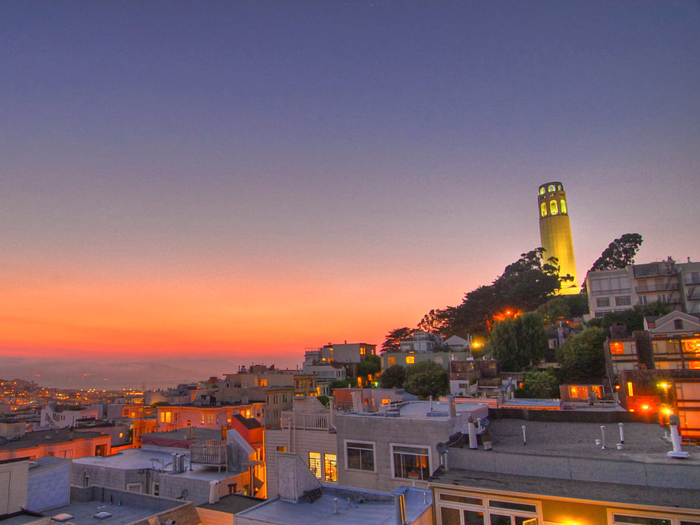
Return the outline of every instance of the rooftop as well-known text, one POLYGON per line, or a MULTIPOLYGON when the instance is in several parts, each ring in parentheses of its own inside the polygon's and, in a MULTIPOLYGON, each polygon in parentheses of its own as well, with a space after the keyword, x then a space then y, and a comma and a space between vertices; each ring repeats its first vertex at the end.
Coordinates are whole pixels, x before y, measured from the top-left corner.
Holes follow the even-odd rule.
MULTIPOLYGON (((385 417, 389 414, 399 418, 418 420, 443 420, 449 418, 449 409, 448 402, 436 401, 409 401, 393 405, 383 405, 378 412, 346 412, 341 416, 360 417, 385 417)), ((489 407, 485 401, 465 404, 456 403, 456 408, 457 414, 471 414, 489 407)))
POLYGON ((63 429, 28 432, 15 441, 8 441, 0 445, 0 450, 15 450, 29 448, 52 443, 61 443, 71 441, 77 441, 83 439, 92 439, 100 437, 109 438, 109 436, 100 432, 80 431, 74 431, 71 437, 71 429, 65 428, 63 429))
MULTIPOLYGON (((312 503, 305 501, 294 503, 276 498, 239 513, 238 516, 254 519, 262 523, 284 523, 288 525, 307 525, 311 523, 354 525, 396 525, 396 508, 393 494, 382 492, 324 486, 322 496, 312 503)), ((430 491, 409 487, 406 491, 406 503, 407 523, 413 523, 433 505, 430 491)))
POLYGON ((214 510, 234 514, 258 505, 266 500, 250 496, 246 496, 237 494, 232 494, 221 497, 217 503, 206 503, 196 506, 199 508, 214 510))

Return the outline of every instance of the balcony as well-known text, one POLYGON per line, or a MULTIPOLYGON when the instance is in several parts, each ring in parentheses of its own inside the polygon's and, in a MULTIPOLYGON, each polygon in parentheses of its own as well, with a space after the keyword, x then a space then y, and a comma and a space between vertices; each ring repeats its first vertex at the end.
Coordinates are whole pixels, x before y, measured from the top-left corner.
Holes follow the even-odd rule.
POLYGON ((661 284, 646 286, 639 286, 635 287, 635 291, 639 293, 654 292, 662 292, 678 290, 680 285, 677 283, 669 283, 667 284, 661 284))
POLYGON ((215 466, 221 469, 221 467, 227 467, 227 449, 225 441, 210 440, 205 443, 197 444, 192 445, 190 449, 191 463, 196 464, 201 464, 215 466))
POLYGON ((595 290, 591 291, 591 295, 616 295, 621 294, 630 293, 631 290, 628 286, 627 288, 613 289, 599 290, 595 290))
POLYGON ((287 429, 291 428, 299 430, 309 430, 330 431, 330 416, 328 412, 316 413, 309 413, 289 411, 283 411, 281 415, 281 426, 283 429, 287 429))

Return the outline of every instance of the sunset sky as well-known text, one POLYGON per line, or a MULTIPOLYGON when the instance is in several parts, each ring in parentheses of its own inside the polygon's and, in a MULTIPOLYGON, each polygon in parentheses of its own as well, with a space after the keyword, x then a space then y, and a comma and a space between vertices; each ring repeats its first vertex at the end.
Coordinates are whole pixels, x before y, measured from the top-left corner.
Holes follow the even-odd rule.
POLYGON ((342 341, 380 344, 389 329, 418 323, 427 310, 460 303, 465 292, 492 280, 522 253, 539 246, 537 188, 540 183, 562 180, 568 197, 579 278, 612 240, 627 232, 641 233, 645 240, 637 261, 700 259, 700 4, 696 1, 362 1, 344 0, 117 1, 36 1, 0 2, 0 360, 12 356, 92 359, 233 358, 291 366, 302 361, 304 348, 342 341))

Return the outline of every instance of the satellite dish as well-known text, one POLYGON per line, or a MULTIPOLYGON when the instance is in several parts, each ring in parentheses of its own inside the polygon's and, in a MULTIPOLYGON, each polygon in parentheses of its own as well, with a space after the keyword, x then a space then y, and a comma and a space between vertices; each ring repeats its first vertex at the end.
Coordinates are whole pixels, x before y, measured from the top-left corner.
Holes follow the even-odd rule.
POLYGON ((489 426, 490 424, 490 420, 486 418, 485 418, 481 420, 481 425, 485 428, 489 426))
POLYGON ((442 455, 443 454, 447 451, 448 447, 445 443, 439 442, 436 446, 437 452, 442 455))

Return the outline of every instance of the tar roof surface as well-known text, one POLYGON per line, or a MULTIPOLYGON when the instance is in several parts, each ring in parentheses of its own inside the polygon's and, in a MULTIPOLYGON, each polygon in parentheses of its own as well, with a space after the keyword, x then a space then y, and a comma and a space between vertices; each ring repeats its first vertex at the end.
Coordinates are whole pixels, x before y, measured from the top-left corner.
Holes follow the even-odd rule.
POLYGON ((498 490, 517 493, 589 500, 601 502, 659 506, 700 510, 700 492, 696 490, 596 482, 506 474, 458 469, 453 469, 448 472, 442 472, 433 481, 438 484, 456 485, 463 488, 498 490))

